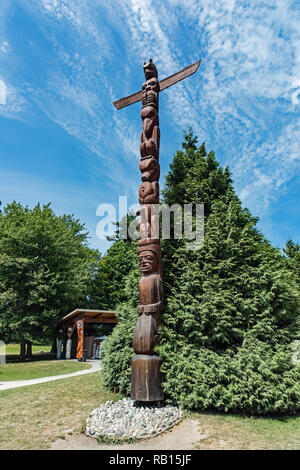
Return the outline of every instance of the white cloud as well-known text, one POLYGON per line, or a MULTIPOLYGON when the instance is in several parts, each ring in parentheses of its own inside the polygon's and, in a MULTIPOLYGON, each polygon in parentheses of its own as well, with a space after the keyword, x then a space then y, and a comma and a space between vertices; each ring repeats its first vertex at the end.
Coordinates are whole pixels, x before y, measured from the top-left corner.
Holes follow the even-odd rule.
MULTIPOLYGON (((66 1, 60 0, 22 0, 24 5, 35 16, 39 19, 41 28, 46 36, 48 34, 49 22, 51 22, 51 29, 57 31, 62 27, 66 38, 71 38, 76 43, 80 42, 80 45, 83 50, 87 47, 91 48, 89 53, 92 54, 97 46, 97 53, 98 59, 105 56, 109 55, 110 51, 110 36, 109 29, 105 27, 105 34, 103 34, 103 28, 99 28, 95 16, 95 12, 93 5, 89 5, 89 0, 70 0, 66 1), (76 37, 79 33, 80 37, 76 37)), ((49 34, 50 41, 53 41, 53 35, 49 34)))
POLYGON ((244 203, 262 214, 266 212, 272 203, 286 190, 289 180, 299 173, 300 144, 299 109, 291 99, 296 96, 295 84, 300 78, 300 12, 292 0, 276 0, 272 2, 232 0, 187 0, 183 2, 176 0, 167 0, 170 8, 180 8, 182 22, 190 27, 190 47, 200 46, 204 57, 200 68, 201 80, 201 89, 194 95, 200 128, 195 131, 207 142, 209 147, 217 150, 217 158, 230 165, 235 183, 244 203))
POLYGON ((300 80, 295 80, 292 84, 292 86, 294 90, 291 95, 292 104, 296 106, 300 105, 300 80))
POLYGON ((0 44, 0 50, 3 54, 7 54, 9 52, 10 48, 10 46, 8 42, 6 41, 2 41, 0 44))
POLYGON ((287 125, 273 142, 265 142, 260 146, 250 145, 245 152, 244 156, 234 168, 234 179, 237 183, 236 185, 242 200, 247 206, 257 214, 262 215, 266 214, 270 207, 271 203, 276 201, 280 197, 288 191, 288 183, 295 175, 299 175, 300 167, 300 117, 294 123, 287 125))
MULTIPOLYGON (((23 5, 51 45, 52 50, 46 63, 43 56, 40 61, 44 67, 45 85, 34 92, 33 100, 50 118, 79 140, 105 163, 110 177, 126 187, 127 177, 133 184, 132 170, 138 157, 138 143, 141 124, 138 120, 130 121, 131 111, 118 115, 112 108, 111 101, 136 91, 136 82, 131 65, 153 57, 162 79, 202 57, 202 62, 196 77, 186 80, 169 89, 161 95, 161 114, 168 117, 168 126, 174 128, 178 135, 186 125, 192 125, 200 141, 205 140, 208 148, 216 149, 217 159, 229 165, 233 173, 237 188, 245 204, 250 206, 260 201, 261 211, 266 210, 284 189, 298 167, 299 151, 299 107, 295 101, 295 85, 300 79, 300 13, 292 0, 275 0, 271 2, 254 0, 250 3, 245 0, 121 0, 105 4, 100 0, 22 0, 23 5), (111 160, 111 155, 119 152, 121 157, 111 160)), ((19 113, 21 84, 17 91, 7 85, 6 104, 19 113)))
MULTIPOLYGON (((152 2, 152 0, 129 0, 120 4, 123 6, 123 14, 128 24, 130 35, 130 42, 135 49, 137 49, 141 62, 150 58, 153 58, 158 69, 161 79, 178 71, 185 66, 190 65, 189 63, 180 64, 176 54, 172 47, 172 42, 169 38, 169 32, 168 27, 174 28, 174 24, 176 15, 169 10, 165 5, 152 2)), ((189 98, 187 90, 188 85, 178 84, 175 88, 169 89, 167 97, 169 110, 179 126, 185 126, 191 124, 197 127, 197 113, 193 101, 189 98)))
POLYGON ((4 81, 2 80, 0 80, 0 103, 1 105, 5 105, 6 103, 6 85, 4 81))
POLYGON ((114 130, 116 135, 118 139, 118 142, 124 154, 128 155, 128 156, 136 165, 140 157, 139 152, 140 137, 140 133, 136 129, 134 125, 128 123, 127 119, 121 114, 114 112, 113 115, 113 119, 115 126, 114 130))
POLYGON ((11 119, 16 119, 23 120, 24 118, 25 100, 22 95, 21 91, 17 89, 10 84, 5 81, 0 79, 0 116, 11 119))
MULTIPOLYGON (((128 132, 131 128, 124 123, 127 134, 112 147, 110 136, 114 124, 113 115, 114 109, 111 101, 110 62, 115 59, 114 42, 111 38, 111 33, 108 27, 100 21, 101 27, 97 24, 96 12, 93 4, 86 0, 65 2, 60 0, 23 0, 31 15, 38 23, 47 39, 52 43, 53 53, 45 65, 47 79, 45 85, 39 89, 33 94, 32 99, 37 106, 52 120, 77 139, 93 154, 101 159, 102 173, 104 169, 106 177, 114 187, 123 193, 133 179, 131 170, 125 158, 132 159, 132 148, 133 130, 128 132), (110 155, 120 149, 121 158, 116 162, 110 155), (64 41, 56 40, 62 35, 64 41)), ((99 168, 95 162, 95 171, 99 172, 99 168)), ((114 138, 119 136, 114 128, 114 138)))

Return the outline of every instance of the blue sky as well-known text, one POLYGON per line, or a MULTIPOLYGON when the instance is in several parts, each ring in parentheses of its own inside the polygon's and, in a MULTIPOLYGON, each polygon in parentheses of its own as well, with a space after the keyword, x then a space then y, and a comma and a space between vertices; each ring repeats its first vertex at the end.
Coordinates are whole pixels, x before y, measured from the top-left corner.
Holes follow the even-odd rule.
POLYGON ((136 203, 140 179, 138 164, 141 124, 139 103, 117 112, 111 104, 115 100, 139 90, 143 81, 142 62, 152 56, 161 79, 202 58, 198 73, 160 94, 161 155, 162 185, 174 153, 181 145, 183 130, 191 124, 200 142, 205 141, 208 150, 214 150, 219 163, 230 166, 236 190, 244 205, 260 218, 259 228, 274 245, 282 246, 289 237, 300 242, 300 94, 300 3, 288 0, 261 1, 207 0, 167 0, 163 2, 152 0, 0 0, 0 157, 1 161, 0 198, 4 204, 15 199, 23 204, 50 203, 57 213, 74 213, 87 227, 91 237, 90 245, 104 251, 109 245, 96 237, 97 207, 100 203, 117 204, 119 195, 128 195, 129 204, 136 203))

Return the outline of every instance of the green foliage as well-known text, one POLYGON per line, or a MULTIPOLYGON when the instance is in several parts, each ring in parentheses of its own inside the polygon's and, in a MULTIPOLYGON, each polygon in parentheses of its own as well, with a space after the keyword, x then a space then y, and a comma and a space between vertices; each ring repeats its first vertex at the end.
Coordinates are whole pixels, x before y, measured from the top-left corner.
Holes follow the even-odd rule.
POLYGON ((300 288, 300 245, 299 243, 295 243, 291 240, 288 240, 285 247, 283 251, 286 257, 286 263, 287 267, 292 273, 294 275, 298 285, 299 290, 300 288))
POLYGON ((134 354, 132 346, 133 334, 136 321, 136 307, 139 303, 138 296, 138 284, 140 277, 140 273, 138 266, 137 258, 133 255, 133 260, 135 260, 135 264, 132 270, 126 277, 124 290, 128 300, 117 306, 117 315, 119 323, 115 327, 111 335, 106 338, 103 359, 103 370, 102 372, 104 381, 110 390, 118 390, 119 392, 128 396, 130 393, 131 361, 134 354))
POLYGON ((132 222, 136 221, 136 216, 134 212, 133 211, 129 211, 121 220, 115 223, 113 223, 116 227, 115 234, 112 236, 106 236, 107 240, 112 241, 119 241, 121 240, 128 243, 131 243, 131 237, 127 235, 129 235, 129 227, 132 222))
POLYGON ((294 413, 300 409, 300 391, 299 387, 300 375, 300 366, 294 367, 291 363, 291 349, 287 346, 280 346, 272 347, 250 335, 246 335, 243 344, 234 352, 228 348, 225 353, 221 354, 206 348, 196 348, 186 343, 181 342, 181 347, 175 350, 166 343, 161 349, 161 354, 163 358, 164 388, 169 401, 174 402, 188 409, 215 409, 219 411, 240 412, 254 414, 281 414, 294 413))
POLYGON ((88 292, 89 308, 106 309, 110 310, 116 308, 116 306, 122 302, 126 301, 127 297, 125 290, 126 276, 130 273, 137 261, 137 250, 135 242, 128 240, 122 240, 118 239, 107 251, 105 255, 96 262, 94 272, 89 284, 88 292))
MULTIPOLYGON (((166 399, 189 409, 211 409, 258 414, 281 413, 293 413, 300 409, 300 369, 291 362, 291 343, 299 337, 299 288, 295 282, 295 277, 281 253, 270 244, 256 228, 257 218, 252 217, 248 210, 243 208, 234 191, 228 168, 221 169, 212 152, 207 154, 203 143, 199 148, 191 130, 184 135, 183 150, 176 152, 166 179, 166 186, 163 192, 163 202, 171 205, 175 203, 205 203, 205 234, 203 248, 189 251, 186 240, 162 240, 165 306, 160 331, 161 340, 157 350, 162 359, 163 385, 166 399)), ((104 379, 109 388, 117 387, 124 393, 129 393, 130 369, 132 350, 132 334, 136 318, 134 311, 138 301, 132 302, 134 282, 130 283, 132 289, 125 289, 125 300, 118 308, 120 322, 108 340, 104 368, 104 379)), ((128 273, 127 281, 136 275, 128 273)))
POLYGON ((115 436, 103 435, 97 437, 97 440, 100 445, 102 444, 107 445, 117 445, 132 444, 138 441, 137 439, 132 437, 130 438, 119 438, 115 436))
POLYGON ((207 156, 204 143, 198 148, 196 147, 197 139, 190 129, 185 135, 184 141, 182 145, 183 150, 176 152, 174 156, 173 161, 170 165, 170 170, 166 177, 166 185, 162 192, 163 198, 163 202, 171 206, 176 203, 182 204, 193 203, 197 203, 204 204, 205 216, 210 215, 212 203, 217 199, 227 194, 228 190, 232 190, 230 174, 228 167, 223 170, 215 159, 213 152, 210 152, 207 156))
POLYGON ((56 216, 48 204, 41 208, 39 204, 31 210, 15 202, 5 207, 0 215, 0 336, 8 342, 25 340, 38 342, 46 339, 50 339, 60 318, 74 308, 84 304, 90 266, 93 260, 95 253, 88 248, 86 244, 87 234, 83 232, 84 226, 71 215, 56 216))

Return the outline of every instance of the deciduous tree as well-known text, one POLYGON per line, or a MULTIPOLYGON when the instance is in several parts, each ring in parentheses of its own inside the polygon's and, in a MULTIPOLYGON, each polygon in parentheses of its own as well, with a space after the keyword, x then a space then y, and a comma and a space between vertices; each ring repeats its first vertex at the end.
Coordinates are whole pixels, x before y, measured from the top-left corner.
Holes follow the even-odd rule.
POLYGON ((85 298, 89 273, 89 267, 93 258, 93 252, 87 247, 87 235, 82 224, 71 215, 56 216, 49 204, 42 207, 38 205, 31 209, 13 201, 5 207, 0 215, 0 334, 3 339, 21 343, 21 359, 24 359, 26 342, 51 340, 59 319, 74 308, 81 305, 85 307, 85 298))

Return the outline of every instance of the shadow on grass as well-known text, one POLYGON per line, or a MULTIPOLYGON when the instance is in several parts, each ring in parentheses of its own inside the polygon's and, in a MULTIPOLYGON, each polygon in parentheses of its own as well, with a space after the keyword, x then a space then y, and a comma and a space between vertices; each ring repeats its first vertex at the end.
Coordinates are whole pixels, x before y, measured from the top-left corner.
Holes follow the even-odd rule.
POLYGON ((26 360, 24 361, 20 361, 19 356, 19 355, 14 354, 10 355, 6 355, 6 363, 25 363, 43 361, 56 360, 56 354, 54 353, 34 353, 32 357, 30 358, 26 358, 26 360))
POLYGON ((237 412, 236 413, 232 412, 225 412, 213 410, 189 410, 189 416, 192 417, 207 416, 217 417, 217 418, 222 420, 234 419, 238 419, 247 421, 250 419, 257 421, 266 421, 266 420, 275 422, 288 423, 291 419, 300 417, 300 412, 298 412, 287 414, 256 414, 237 412))

